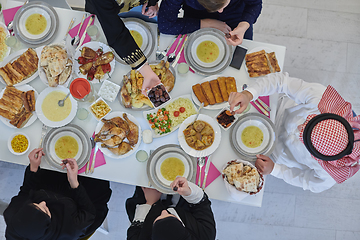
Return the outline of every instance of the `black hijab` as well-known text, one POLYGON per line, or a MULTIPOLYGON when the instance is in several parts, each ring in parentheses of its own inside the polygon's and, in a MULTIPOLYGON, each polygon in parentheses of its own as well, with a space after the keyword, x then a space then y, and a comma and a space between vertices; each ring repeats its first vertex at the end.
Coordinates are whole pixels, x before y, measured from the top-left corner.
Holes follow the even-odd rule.
POLYGON ((166 240, 170 239, 175 240, 189 240, 191 239, 191 235, 188 231, 176 217, 169 216, 169 217, 164 218, 156 221, 153 226, 152 231, 152 240, 166 240))

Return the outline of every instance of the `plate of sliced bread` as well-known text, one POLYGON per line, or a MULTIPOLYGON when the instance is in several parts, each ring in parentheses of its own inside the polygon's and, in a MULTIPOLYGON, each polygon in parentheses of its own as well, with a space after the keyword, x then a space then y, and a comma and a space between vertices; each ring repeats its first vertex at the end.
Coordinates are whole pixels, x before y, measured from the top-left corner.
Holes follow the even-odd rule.
POLYGON ((38 73, 38 63, 39 59, 37 54, 35 50, 31 48, 27 49, 23 49, 16 52, 12 54, 5 58, 3 62, 0 63, 0 77, 1 75, 0 81, 8 86, 20 86, 30 82, 37 77, 38 73))
POLYGON ((0 93, 0 120, 6 125, 13 128, 22 128, 30 126, 37 118, 35 111, 35 104, 38 94, 34 88, 27 84, 20 86, 16 87, 8 86, 3 89, 0 93))
POLYGON ((253 49, 245 56, 246 66, 250 78, 264 76, 268 74, 277 72, 281 72, 276 56, 276 53, 270 49, 265 47, 258 47, 253 49))

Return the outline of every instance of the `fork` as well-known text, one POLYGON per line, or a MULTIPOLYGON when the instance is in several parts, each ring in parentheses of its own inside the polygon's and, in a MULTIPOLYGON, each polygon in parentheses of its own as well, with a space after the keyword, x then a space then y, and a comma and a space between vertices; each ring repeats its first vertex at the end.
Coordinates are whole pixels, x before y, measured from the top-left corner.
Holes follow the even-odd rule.
POLYGON ((160 32, 158 28, 157 29, 157 45, 156 56, 156 60, 160 60, 159 61, 164 57, 164 52, 162 51, 160 51, 160 45, 159 47, 160 41, 160 32))
POLYGON ((184 36, 180 36, 182 37, 180 38, 175 49, 168 57, 168 62, 170 63, 174 61, 176 57, 176 51, 182 41, 184 36))
POLYGON ((205 157, 202 157, 198 158, 199 173, 198 184, 199 188, 201 185, 201 174, 202 168, 205 164, 205 157))

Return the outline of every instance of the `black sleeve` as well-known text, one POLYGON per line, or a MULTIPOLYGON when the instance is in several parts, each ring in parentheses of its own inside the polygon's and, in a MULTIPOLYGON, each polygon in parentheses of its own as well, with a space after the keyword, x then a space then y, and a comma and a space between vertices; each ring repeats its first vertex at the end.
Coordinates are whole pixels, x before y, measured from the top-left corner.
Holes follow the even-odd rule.
POLYGON ((141 50, 137 45, 135 41, 132 37, 129 31, 125 26, 123 22, 118 15, 120 8, 115 0, 86 0, 86 6, 87 10, 91 10, 97 17, 105 34, 108 43, 124 61, 128 64, 134 69, 141 67, 147 60, 144 54, 141 50))
POLYGON ((148 5, 148 7, 156 5, 156 3, 160 0, 149 0, 148 3, 147 7, 148 5))

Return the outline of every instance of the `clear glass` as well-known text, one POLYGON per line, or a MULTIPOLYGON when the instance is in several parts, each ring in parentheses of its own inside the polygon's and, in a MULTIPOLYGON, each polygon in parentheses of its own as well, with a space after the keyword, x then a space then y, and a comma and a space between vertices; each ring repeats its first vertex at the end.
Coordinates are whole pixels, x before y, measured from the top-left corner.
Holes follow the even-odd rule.
POLYGON ((98 40, 100 36, 100 32, 97 26, 93 25, 89 26, 87 29, 87 33, 90 37, 92 41, 96 41, 98 40))
POLYGON ((189 71, 189 65, 187 63, 183 62, 184 63, 179 63, 177 67, 177 70, 180 75, 184 75, 188 73, 189 71))
POLYGON ((143 150, 138 150, 140 151, 137 151, 136 155, 136 159, 140 162, 144 162, 148 160, 148 154, 147 152, 143 150))
POLYGON ((84 108, 80 108, 77 110, 77 114, 76 115, 79 120, 86 120, 89 115, 89 112, 84 108))
POLYGON ((16 51, 20 49, 21 45, 20 41, 14 36, 10 35, 5 38, 5 44, 9 47, 14 51, 16 51))

